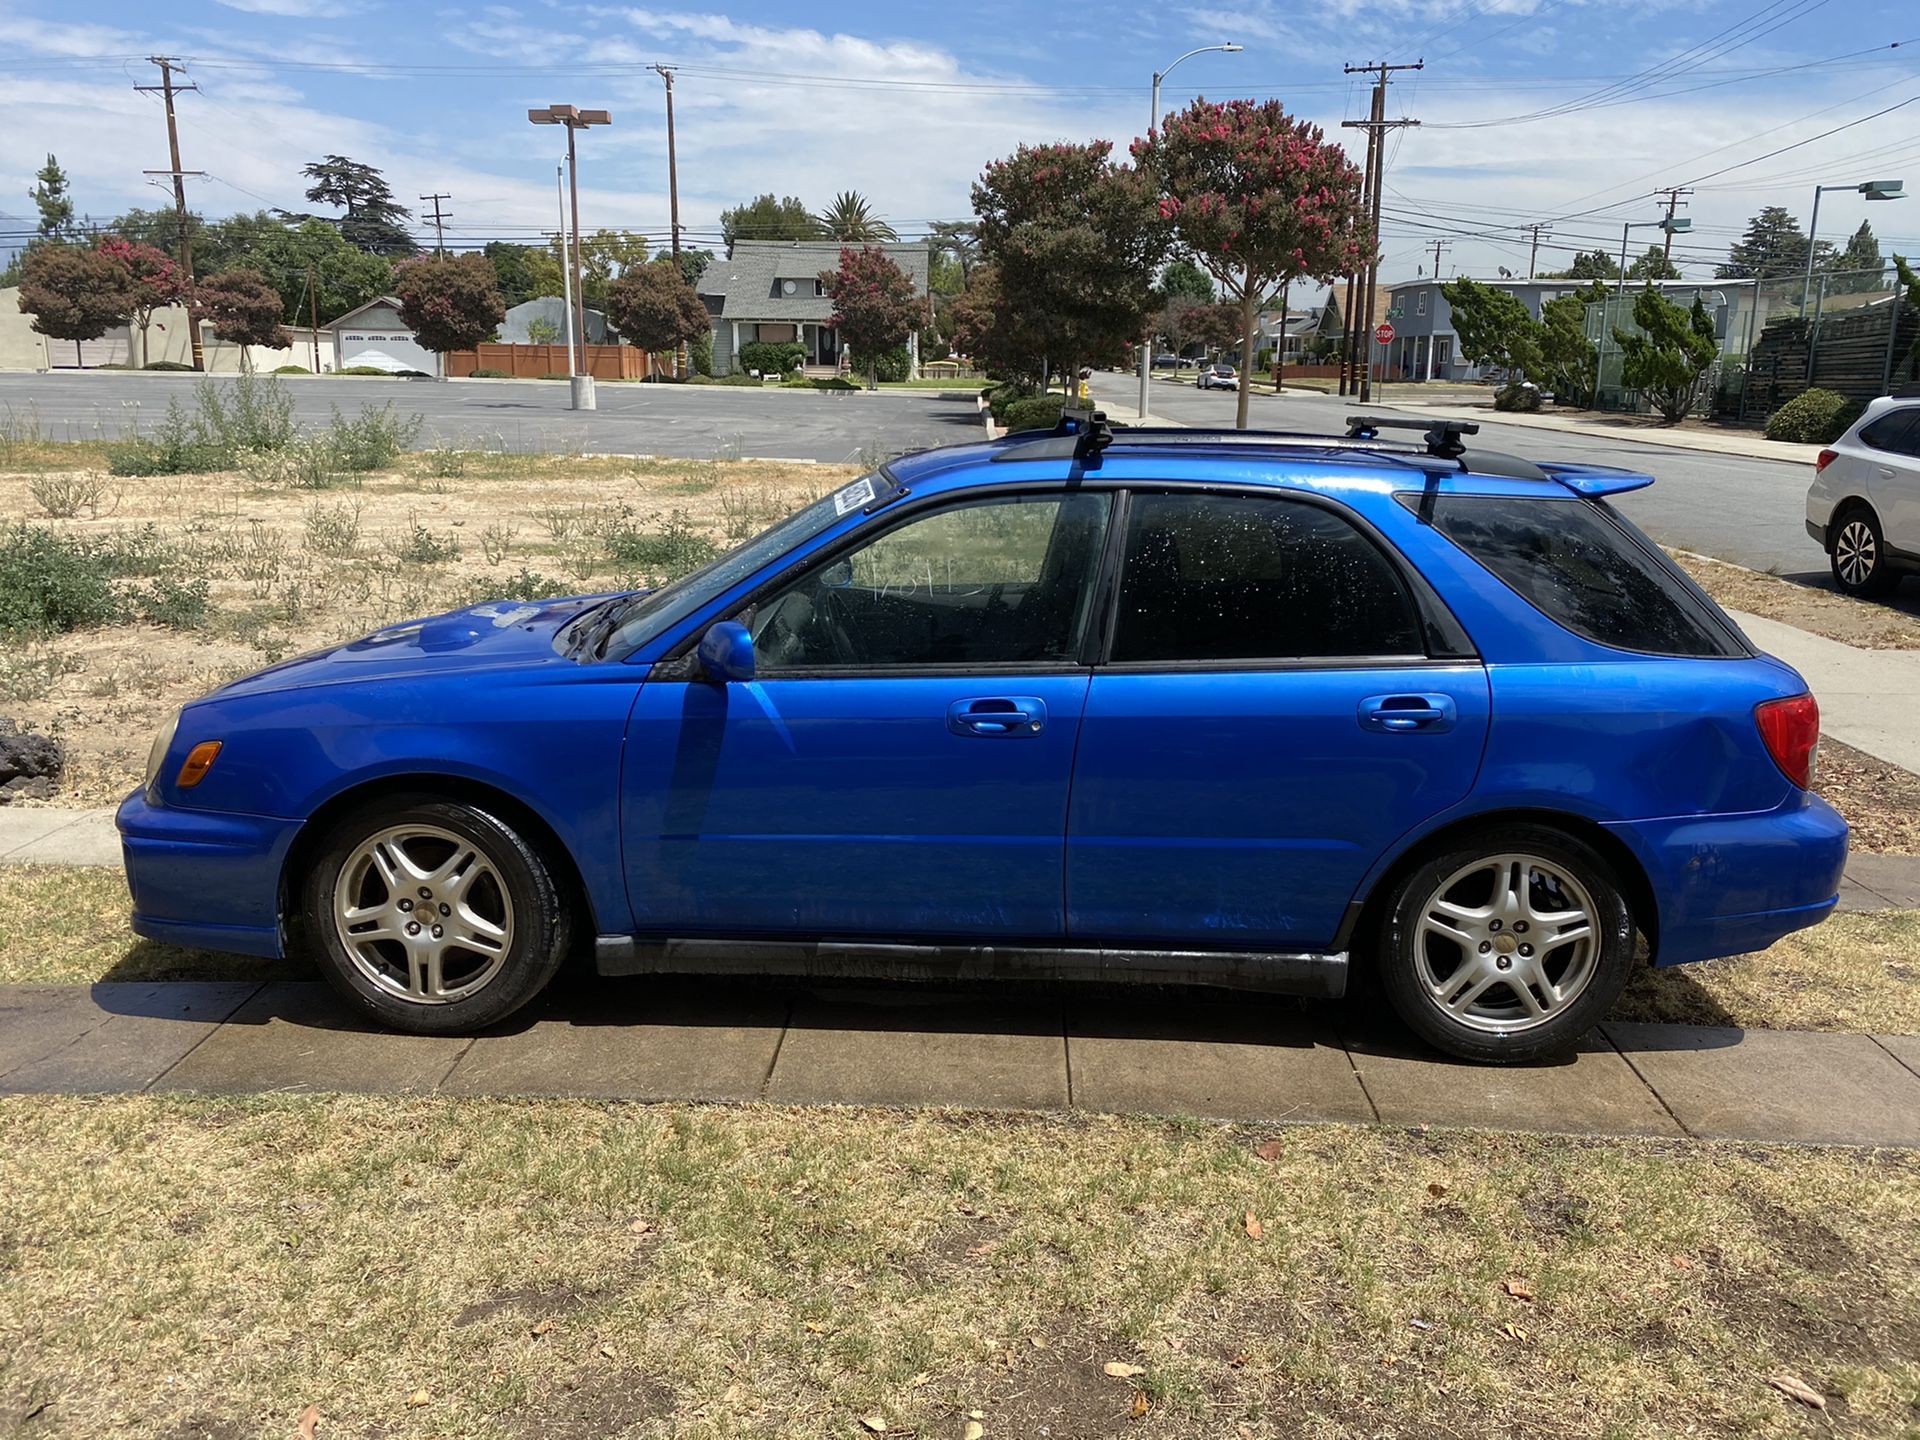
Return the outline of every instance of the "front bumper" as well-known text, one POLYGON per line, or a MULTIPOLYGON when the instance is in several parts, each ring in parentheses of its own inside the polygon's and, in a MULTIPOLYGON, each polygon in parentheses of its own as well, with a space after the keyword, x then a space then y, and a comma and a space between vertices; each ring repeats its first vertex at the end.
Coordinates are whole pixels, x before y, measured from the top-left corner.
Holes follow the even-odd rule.
POLYGON ((1683 817, 1608 825, 1642 860, 1660 910, 1654 963, 1667 966, 1763 950, 1786 934, 1821 923, 1835 907, 1847 856, 1848 833, 1845 821, 1824 799, 1799 794, 1779 810, 1748 815, 1683 817))
POLYGON ((280 907, 280 881, 288 852, 302 822, 271 817, 175 809, 150 804, 141 790, 123 800, 116 817, 133 904, 132 927, 136 935, 170 944, 278 959, 284 952, 280 907))

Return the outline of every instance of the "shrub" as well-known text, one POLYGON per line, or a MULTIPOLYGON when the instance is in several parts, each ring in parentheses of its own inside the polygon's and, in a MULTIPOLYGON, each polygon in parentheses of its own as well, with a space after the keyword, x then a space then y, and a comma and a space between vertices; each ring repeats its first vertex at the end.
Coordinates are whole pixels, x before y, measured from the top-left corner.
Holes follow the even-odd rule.
POLYGON ((208 379, 196 386, 193 412, 189 413, 176 396, 152 435, 108 446, 108 469, 114 474, 134 476, 209 472, 233 467, 243 453, 274 453, 293 445, 299 435, 291 396, 272 377, 241 376, 224 386, 208 379))
POLYGON ((1509 381, 1495 394, 1494 407, 1497 411, 1532 413, 1540 411, 1542 405, 1541 392, 1537 386, 1523 382, 1509 381))
POLYGON ((32 478, 29 482, 29 493, 47 516, 54 518, 73 518, 84 508, 92 518, 98 518, 101 505, 109 493, 106 477, 86 472, 55 472, 32 478))
POLYGON ((417 413, 406 416, 397 415, 392 401, 379 408, 364 407, 357 419, 347 420, 335 406, 327 437, 338 468, 353 472, 367 472, 391 467, 418 437, 425 418, 417 413))
POLYGON ((176 372, 192 372, 195 368, 189 363, 166 361, 156 361, 147 363, 143 368, 147 371, 176 372))
POLYGON ((878 353, 873 366, 876 379, 881 382, 895 383, 905 381, 911 372, 911 355, 905 345, 900 345, 878 353))
POLYGON ((388 371, 376 367, 366 366, 349 366, 339 369, 334 373, 345 376, 359 376, 385 378, 394 378, 388 371))
POLYGON ((563 582, 523 567, 518 572, 505 578, 481 577, 475 580, 470 587, 467 598, 468 604, 478 604, 493 600, 510 600, 531 602, 564 597, 576 592, 563 582))
POLYGON ((1766 422, 1765 437, 1770 440, 1795 443, 1828 444, 1838 439, 1858 417, 1861 407, 1836 392, 1818 387, 1808 389, 1775 411, 1766 422))
POLYGON ((1024 397, 1007 406, 1005 425, 1009 432, 1042 429, 1052 429, 1058 422, 1065 403, 1064 397, 1054 395, 1024 397))
POLYGON ((450 561, 459 557, 460 549, 457 539, 450 535, 443 538, 435 535, 418 521, 417 517, 410 515, 407 529, 391 545, 392 553, 402 561, 425 564, 434 564, 450 561))
POLYGON ((985 391, 989 409, 996 424, 1005 424, 1010 407, 1022 400, 1034 397, 1036 393, 1031 387, 1018 382, 1006 382, 985 391))
POLYGON ((362 509, 358 502, 329 505, 316 501, 307 508, 304 516, 305 548, 312 553, 333 558, 349 558, 358 549, 362 509))
POLYGON ((488 367, 479 367, 471 372, 471 378, 512 378, 510 372, 488 367))
POLYGON ((677 579, 717 555, 718 547, 695 527, 685 510, 672 510, 659 530, 642 530, 633 524, 631 509, 623 509, 621 515, 606 525, 601 536, 608 556, 621 571, 657 584, 677 579))
POLYGON ((204 578, 182 581, 163 575, 155 578, 148 590, 135 592, 135 604, 141 615, 151 623, 167 628, 193 630, 204 628, 208 620, 209 586, 204 578))
POLYGON ((742 370, 736 370, 724 376, 694 375, 689 377, 686 383, 697 385, 707 384, 712 385, 747 386, 760 387, 763 381, 747 374, 742 370))
POLYGON ((800 369, 804 362, 805 347, 797 342, 770 342, 754 341, 743 345, 738 352, 737 365, 739 370, 758 370, 763 375, 776 373, 783 374, 800 369))
POLYGON ((313 373, 305 367, 294 364, 278 366, 271 373, 276 376, 289 375, 308 375, 313 373))
POLYGON ((120 618, 124 611, 112 584, 114 567, 107 553, 83 541, 63 538, 46 529, 21 523, 0 532, 0 633, 64 632, 87 626, 104 625, 120 618))

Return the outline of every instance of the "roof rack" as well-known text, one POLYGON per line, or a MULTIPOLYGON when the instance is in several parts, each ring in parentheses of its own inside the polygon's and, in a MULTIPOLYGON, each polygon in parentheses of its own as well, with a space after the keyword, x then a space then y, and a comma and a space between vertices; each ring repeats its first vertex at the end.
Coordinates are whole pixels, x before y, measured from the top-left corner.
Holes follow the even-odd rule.
POLYGON ((1373 440, 1381 429, 1416 430, 1424 432, 1428 453, 1438 458, 1458 459, 1466 452, 1461 436, 1478 434, 1480 426, 1474 421, 1441 419, 1429 420, 1354 415, 1347 417, 1347 439, 1373 440))
POLYGON ((1078 407, 1064 407, 1055 429, 1036 438, 1001 451, 994 459, 1016 460, 1071 459, 1097 469, 1102 452, 1113 443, 1113 431, 1104 411, 1078 407))

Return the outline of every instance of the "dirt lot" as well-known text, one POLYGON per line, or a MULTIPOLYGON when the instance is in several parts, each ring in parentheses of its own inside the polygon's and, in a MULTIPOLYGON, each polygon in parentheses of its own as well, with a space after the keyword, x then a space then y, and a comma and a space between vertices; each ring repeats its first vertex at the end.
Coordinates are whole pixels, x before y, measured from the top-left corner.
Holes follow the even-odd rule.
POLYGON ((1675 559, 1721 606, 1768 618, 1848 644, 1868 648, 1897 649, 1920 648, 1920 617, 1886 600, 1858 600, 1833 591, 1812 588, 1754 570, 1686 552, 1676 552, 1675 559))
POLYGON ((655 583, 756 532, 854 472, 826 465, 509 456, 480 452, 429 452, 349 483, 312 491, 241 472, 114 478, 99 470, 0 469, 0 516, 26 517, 63 535, 129 537, 153 556, 153 573, 181 586, 206 583, 205 616, 164 625, 133 621, 32 642, 0 640, 0 713, 59 737, 70 749, 70 771, 57 804, 113 801, 137 783, 149 738, 173 706, 263 665, 400 620, 504 595, 588 593, 624 584, 655 583), (71 518, 49 518, 44 498, 52 486, 84 482, 98 487, 98 496, 71 518))

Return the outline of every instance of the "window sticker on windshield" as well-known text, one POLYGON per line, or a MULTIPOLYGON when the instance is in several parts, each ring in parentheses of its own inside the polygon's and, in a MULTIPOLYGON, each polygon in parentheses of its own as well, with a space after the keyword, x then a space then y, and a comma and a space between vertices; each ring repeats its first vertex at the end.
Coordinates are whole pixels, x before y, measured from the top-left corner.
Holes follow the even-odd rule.
POLYGON ((875 492, 871 477, 864 477, 847 486, 834 495, 835 514, 842 516, 873 501, 875 492))

